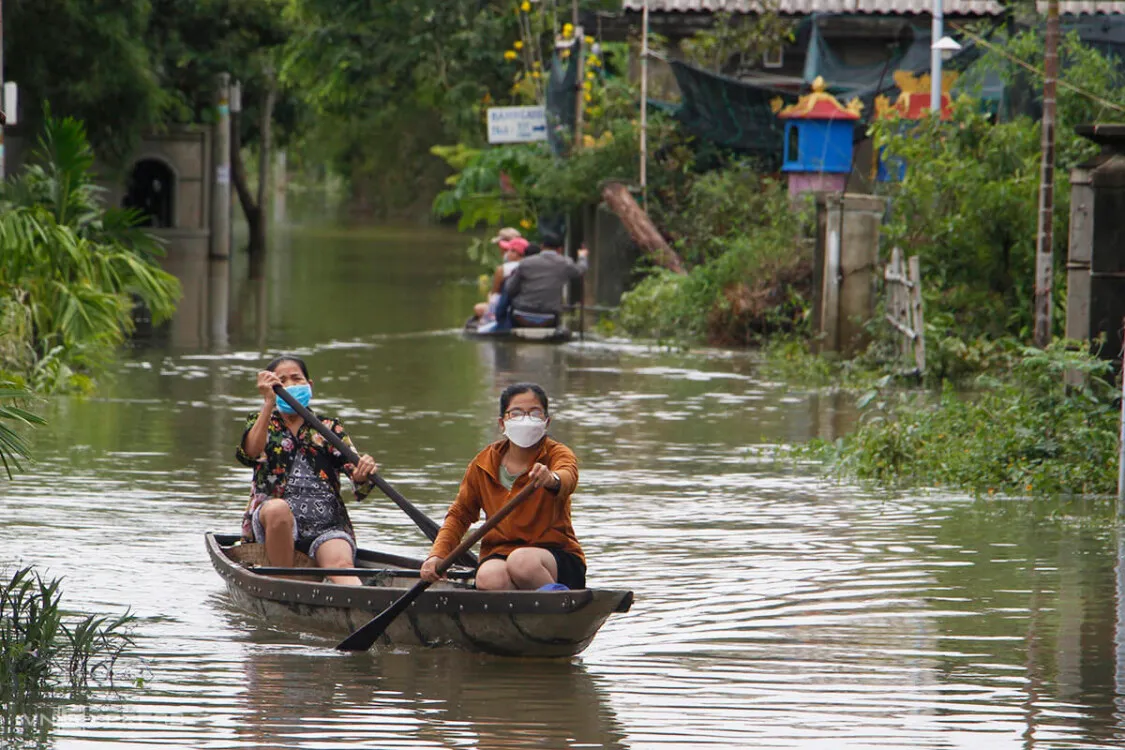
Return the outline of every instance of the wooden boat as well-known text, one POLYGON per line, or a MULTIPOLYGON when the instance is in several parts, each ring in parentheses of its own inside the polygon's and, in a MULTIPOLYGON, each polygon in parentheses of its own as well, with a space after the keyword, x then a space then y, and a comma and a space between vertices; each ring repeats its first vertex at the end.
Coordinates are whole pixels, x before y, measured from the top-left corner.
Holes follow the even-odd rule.
POLYGON ((539 328, 527 327, 515 327, 506 331, 492 332, 478 332, 477 327, 477 321, 476 317, 471 317, 464 325, 462 335, 466 338, 478 340, 505 341, 519 341, 556 344, 570 341, 573 337, 573 332, 564 326, 539 328))
MULTIPOLYGON (((471 584, 472 571, 453 569, 450 580, 431 585, 386 631, 377 645, 392 647, 452 647, 470 651, 507 656, 540 657, 569 657, 584 651, 610 614, 629 611, 633 600, 632 591, 590 589, 545 592, 537 591, 477 591, 471 584)), ((355 586, 328 583, 309 558, 299 554, 298 567, 310 569, 308 581, 255 572, 265 561, 263 545, 239 542, 239 535, 205 534, 209 556, 218 573, 226 580, 230 595, 237 605, 274 622, 292 624, 302 630, 339 639, 366 623, 417 583, 421 560, 375 551, 358 549, 356 565, 367 585, 355 586)))

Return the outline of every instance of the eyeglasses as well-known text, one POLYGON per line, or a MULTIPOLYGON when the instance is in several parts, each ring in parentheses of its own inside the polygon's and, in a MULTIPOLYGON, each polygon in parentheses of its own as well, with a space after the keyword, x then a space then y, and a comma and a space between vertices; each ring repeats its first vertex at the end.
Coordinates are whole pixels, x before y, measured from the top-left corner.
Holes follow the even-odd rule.
POLYGON ((526 417, 530 417, 534 419, 541 420, 545 419, 546 415, 544 410, 536 407, 529 410, 518 408, 509 409, 505 414, 506 417, 516 419, 526 417))

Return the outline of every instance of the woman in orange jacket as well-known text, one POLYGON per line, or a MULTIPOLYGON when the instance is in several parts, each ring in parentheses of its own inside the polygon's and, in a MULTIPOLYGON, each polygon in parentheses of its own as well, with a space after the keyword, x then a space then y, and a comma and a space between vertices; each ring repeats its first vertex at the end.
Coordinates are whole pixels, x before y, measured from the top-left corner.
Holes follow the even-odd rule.
POLYGON ((437 581, 436 564, 454 549, 470 526, 479 519, 482 509, 487 519, 529 483, 537 489, 483 538, 475 585, 480 589, 585 588, 586 559, 572 528, 570 496, 578 482, 577 461, 571 449, 545 435, 550 422, 547 395, 540 386, 528 382, 511 385, 501 393, 499 425, 505 437, 483 449, 469 464, 455 500, 450 507, 421 572, 423 580, 437 581))

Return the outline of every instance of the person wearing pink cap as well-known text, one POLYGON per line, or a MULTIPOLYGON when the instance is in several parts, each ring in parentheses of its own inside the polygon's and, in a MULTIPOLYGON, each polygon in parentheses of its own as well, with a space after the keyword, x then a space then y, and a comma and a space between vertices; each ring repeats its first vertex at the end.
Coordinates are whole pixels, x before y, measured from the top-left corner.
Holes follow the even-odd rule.
POLYGON ((494 317, 496 303, 499 298, 505 282, 515 270, 524 256, 529 244, 527 240, 519 236, 498 240, 498 244, 503 252, 504 262, 495 269, 487 302, 478 303, 474 308, 474 313, 479 322, 490 320, 494 317))

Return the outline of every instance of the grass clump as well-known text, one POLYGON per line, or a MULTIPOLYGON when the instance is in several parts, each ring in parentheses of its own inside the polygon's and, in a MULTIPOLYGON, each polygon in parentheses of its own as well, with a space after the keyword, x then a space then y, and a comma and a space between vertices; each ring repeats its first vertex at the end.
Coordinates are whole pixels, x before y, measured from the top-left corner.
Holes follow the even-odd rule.
POLYGON ((47 702, 63 694, 76 695, 99 683, 113 683, 117 661, 134 643, 131 632, 135 617, 127 613, 115 617, 90 615, 68 620, 60 606, 59 579, 45 580, 30 566, 16 571, 8 582, 0 585, 0 699, 7 717, 37 703, 47 702))
POLYGON ((982 495, 998 493, 1017 495, 1107 495, 1115 491, 1119 411, 1112 376, 1112 364, 1058 341, 1046 350, 1022 348, 1009 371, 1000 376, 978 376, 975 390, 959 391, 947 380, 936 398, 931 392, 872 389, 859 400, 864 413, 855 432, 832 443, 812 441, 800 453, 825 458, 839 475, 903 486, 951 486, 982 495), (1076 383, 1068 388, 1063 384, 1068 372, 1076 383))

